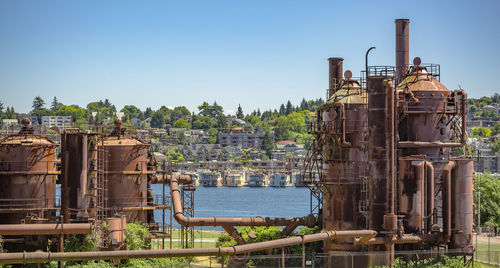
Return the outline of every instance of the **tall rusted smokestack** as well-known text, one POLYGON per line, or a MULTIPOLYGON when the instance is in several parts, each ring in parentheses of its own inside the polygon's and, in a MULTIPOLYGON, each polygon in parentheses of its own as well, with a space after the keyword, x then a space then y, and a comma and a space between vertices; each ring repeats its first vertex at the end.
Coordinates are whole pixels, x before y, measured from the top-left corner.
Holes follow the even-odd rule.
POLYGON ((335 92, 340 82, 343 78, 343 61, 344 59, 340 57, 334 57, 332 58, 328 58, 329 64, 329 97, 331 97, 335 92))
POLYGON ((396 27, 396 79, 397 83, 399 83, 408 70, 409 66, 409 19, 395 19, 396 27))

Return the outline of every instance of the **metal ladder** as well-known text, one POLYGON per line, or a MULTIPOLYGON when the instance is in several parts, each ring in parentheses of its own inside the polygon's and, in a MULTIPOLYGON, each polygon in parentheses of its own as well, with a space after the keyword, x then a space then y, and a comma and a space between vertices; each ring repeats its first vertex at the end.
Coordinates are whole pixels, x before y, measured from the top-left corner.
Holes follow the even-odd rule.
POLYGON ((370 203, 369 205, 370 200, 369 193, 369 181, 367 177, 361 177, 361 182, 362 180, 361 187, 361 198, 359 201, 358 209, 360 213, 364 216, 365 220, 365 224, 366 228, 369 228, 368 223, 369 217, 369 211, 370 203))

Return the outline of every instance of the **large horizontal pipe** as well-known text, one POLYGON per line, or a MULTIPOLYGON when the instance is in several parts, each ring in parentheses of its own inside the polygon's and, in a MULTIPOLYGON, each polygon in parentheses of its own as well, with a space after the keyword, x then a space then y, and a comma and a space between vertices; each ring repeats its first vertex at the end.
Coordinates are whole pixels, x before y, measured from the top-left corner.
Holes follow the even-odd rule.
POLYGON ((91 223, 68 223, 66 224, 4 224, 0 225, 0 235, 4 236, 23 235, 48 235, 71 234, 87 234, 91 232, 91 223))
POLYGON ((180 249, 164 250, 104 251, 82 252, 64 252, 52 253, 48 252, 10 253, 6 253, 0 254, 0 264, 15 264, 38 263, 53 261, 75 261, 98 260, 126 259, 139 258, 156 258, 177 257, 200 256, 225 256, 236 255, 251 252, 283 247, 320 241, 329 239, 330 240, 350 238, 372 238, 378 233, 370 230, 353 230, 351 231, 330 231, 319 233, 274 240, 263 242, 228 247, 210 248, 180 249))
POLYGON ((446 143, 440 142, 431 142, 411 141, 399 141, 398 144, 398 148, 432 148, 453 147, 461 147, 465 145, 465 143, 458 143, 450 142, 446 143))
POLYGON ((166 173, 170 172, 166 170, 158 170, 160 171, 156 171, 156 173, 162 173, 166 175, 158 176, 154 179, 152 181, 153 184, 160 184, 164 183, 169 184, 170 182, 170 178, 171 176, 177 180, 179 184, 188 184, 192 183, 192 178, 191 176, 186 174, 181 175, 175 174, 177 175, 167 175, 166 173))
MULTIPOLYGON (((401 237, 395 237, 391 239, 392 242, 396 244, 415 244, 423 242, 434 241, 438 239, 439 235, 429 235, 423 234, 425 235, 404 235, 401 237)), ((382 245, 387 243, 387 241, 386 237, 375 237, 377 238, 372 238, 368 240, 364 243, 358 242, 355 244, 376 245, 382 245)))
POLYGON ((227 225, 234 226, 286 226, 294 223, 298 223, 298 225, 306 225, 312 228, 315 224, 315 221, 311 220, 307 217, 301 218, 271 218, 267 217, 233 218, 205 217, 187 217, 183 215, 182 203, 179 188, 179 183, 176 177, 173 177, 170 181, 170 186, 173 209, 174 209, 174 217, 178 223, 184 226, 223 226, 227 225))

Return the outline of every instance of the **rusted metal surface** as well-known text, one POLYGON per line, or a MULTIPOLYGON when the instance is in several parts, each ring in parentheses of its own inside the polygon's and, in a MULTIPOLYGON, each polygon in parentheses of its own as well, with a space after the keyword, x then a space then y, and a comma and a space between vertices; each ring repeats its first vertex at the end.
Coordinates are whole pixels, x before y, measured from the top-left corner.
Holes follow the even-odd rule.
POLYGON ((389 107, 393 107, 387 103, 388 99, 388 92, 391 92, 393 86, 389 86, 389 77, 383 76, 372 77, 367 78, 368 104, 369 143, 368 149, 369 161, 369 175, 371 179, 370 190, 371 190, 370 225, 370 229, 379 231, 385 229, 382 215, 394 213, 393 200, 393 192, 392 171, 395 167, 392 163, 391 155, 392 157, 391 145, 393 142, 394 132, 392 132, 391 119, 393 112, 389 107))
POLYGON ((343 61, 344 59, 340 57, 331 57, 333 58, 328 58, 329 66, 329 93, 328 97, 331 97, 335 92, 338 88, 341 82, 342 82, 343 68, 343 61))
POLYGON ((350 231, 331 231, 268 241, 264 242, 226 247, 165 250, 137 250, 81 252, 67 252, 61 253, 39 252, 7 253, 0 254, 0 264, 15 264, 38 263, 53 261, 75 261, 98 260, 128 259, 137 258, 154 258, 177 257, 200 256, 230 256, 264 250, 302 244, 311 243, 324 240, 330 240, 352 238, 364 238, 368 240, 375 236, 376 232, 368 230, 354 230, 350 231))
POLYGON ((470 159, 454 159, 457 164, 452 174, 453 179, 452 184, 452 194, 453 198, 452 211, 453 218, 452 229, 456 230, 454 236, 454 247, 458 248, 462 248, 466 250, 471 250, 473 226, 473 202, 474 204, 473 195, 473 161, 470 159))
POLYGON ((50 235, 73 234, 87 234, 91 232, 91 223, 69 223, 67 224, 0 224, 0 235, 5 236, 28 235, 50 235))
POLYGON ((93 146, 95 151, 96 144, 89 144, 89 134, 78 131, 72 131, 66 130, 61 136, 61 162, 63 163, 61 173, 61 194, 62 198, 61 207, 61 213, 64 217, 65 221, 69 222, 73 219, 81 219, 89 216, 87 210, 90 203, 95 201, 90 197, 96 194, 89 192, 88 188, 89 182, 89 171, 95 169, 96 161, 96 154, 91 152, 89 147, 93 146))
POLYGON ((396 35, 396 81, 401 81, 401 80, 408 70, 409 64, 409 19, 396 19, 395 21, 396 27, 396 31, 395 29, 396 35))
POLYGON ((316 224, 315 219, 310 217, 296 218, 271 218, 267 217, 233 218, 207 217, 187 217, 183 215, 182 203, 179 188, 179 183, 174 176, 170 181, 170 186, 172 202, 174 213, 174 217, 178 223, 184 226, 261 226, 286 226, 297 222, 301 225, 304 225, 312 227, 316 224))
POLYGON ((116 217, 108 218, 107 220, 108 226, 107 228, 111 244, 112 245, 121 245, 125 240, 126 221, 126 217, 122 216, 124 217, 116 217))
POLYGON ((112 134, 104 138, 104 151, 106 155, 106 159, 105 170, 108 182, 108 211, 111 216, 124 210, 128 222, 148 222, 147 211, 139 210, 132 210, 125 211, 126 207, 147 207, 147 201, 148 183, 147 178, 149 161, 147 152, 151 145, 143 142, 133 136, 123 134, 124 129, 120 128, 121 121, 115 121, 116 127, 112 134))
POLYGON ((405 232, 412 233, 418 233, 423 231, 423 220, 426 210, 424 202, 425 202, 425 161, 421 158, 409 157, 399 158, 399 173, 398 180, 399 188, 398 195, 399 215, 404 215, 403 222, 405 232))
POLYGON ((0 212, 0 224, 14 224, 19 223, 26 217, 27 211, 39 218, 51 218, 51 212, 55 211, 55 192, 57 168, 57 162, 55 152, 56 145, 50 140, 43 136, 30 134, 26 134, 12 135, 8 136, 0 141, 0 212))

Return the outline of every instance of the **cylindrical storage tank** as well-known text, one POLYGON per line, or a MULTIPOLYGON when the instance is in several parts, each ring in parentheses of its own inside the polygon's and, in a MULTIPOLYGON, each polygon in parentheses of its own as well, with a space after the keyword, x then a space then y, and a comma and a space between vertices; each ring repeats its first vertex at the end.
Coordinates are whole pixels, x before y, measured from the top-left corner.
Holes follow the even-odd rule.
POLYGON ((55 211, 54 207, 55 203, 56 173, 57 175, 55 148, 57 145, 46 137, 32 134, 21 134, 9 136, 0 141, 0 224, 17 224, 30 215, 34 216, 40 219, 45 219, 50 218, 55 211))
POLYGON ((453 214, 452 225, 454 245, 456 248, 467 249, 465 248, 472 249, 473 216, 473 160, 469 159, 455 159, 456 166, 452 173, 452 216, 453 214))
MULTIPOLYGON (((414 156, 416 155, 425 156, 427 162, 431 162, 434 169, 434 186, 436 198, 434 206, 437 211, 437 224, 443 227, 442 206, 442 195, 438 186, 442 181, 444 165, 449 162, 451 153, 451 144, 460 144, 458 143, 452 143, 452 119, 456 118, 460 118, 460 109, 459 105, 460 101, 456 94, 450 91, 442 84, 438 80, 433 73, 429 72, 426 67, 420 65, 420 58, 415 58, 411 71, 398 86, 397 92, 398 104, 397 111, 398 121, 398 147, 400 156, 414 156)), ((426 212, 425 217, 429 217, 426 212)), ((404 230, 408 232, 411 230, 404 230)))
POLYGON ((147 222, 147 198, 148 188, 147 177, 148 149, 151 145, 143 142, 132 136, 118 134, 105 137, 104 146, 106 160, 105 168, 106 178, 108 182, 108 216, 123 213, 127 218, 127 222, 147 222))
MULTIPOLYGON (((323 230, 347 230, 366 229, 367 220, 363 210, 363 203, 368 196, 363 196, 363 179, 367 164, 367 153, 364 145, 367 132, 367 105, 366 92, 356 80, 345 80, 341 88, 336 91, 327 102, 317 110, 321 114, 319 123, 323 132, 323 169, 325 173, 322 183, 327 190, 323 192, 323 230)), ((325 241, 324 248, 325 252, 332 251, 356 250, 351 241, 334 241, 325 241)), ((335 257, 334 267, 344 267, 352 258, 335 257)), ((366 266, 366 258, 356 258, 356 266, 366 266)))

